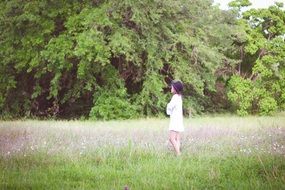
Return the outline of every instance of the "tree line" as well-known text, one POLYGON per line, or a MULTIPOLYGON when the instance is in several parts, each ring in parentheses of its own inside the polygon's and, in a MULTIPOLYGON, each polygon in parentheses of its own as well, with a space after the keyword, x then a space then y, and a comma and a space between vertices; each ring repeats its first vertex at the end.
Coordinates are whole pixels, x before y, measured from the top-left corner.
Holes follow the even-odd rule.
POLYGON ((48 0, 30 1, 11 0, 0 2, 0 114, 2 118, 9 117, 77 118, 81 117, 96 119, 125 119, 139 117, 164 115, 165 107, 171 96, 169 86, 172 79, 180 79, 184 84, 183 101, 184 115, 214 112, 234 112, 240 115, 255 114, 267 115, 285 109, 285 14, 283 3, 278 3, 265 9, 252 9, 242 12, 242 8, 250 5, 249 0, 234 0, 229 4, 230 10, 221 10, 209 0, 148 0, 140 1, 124 0, 120 1, 110 0, 80 0, 52 1, 48 0))

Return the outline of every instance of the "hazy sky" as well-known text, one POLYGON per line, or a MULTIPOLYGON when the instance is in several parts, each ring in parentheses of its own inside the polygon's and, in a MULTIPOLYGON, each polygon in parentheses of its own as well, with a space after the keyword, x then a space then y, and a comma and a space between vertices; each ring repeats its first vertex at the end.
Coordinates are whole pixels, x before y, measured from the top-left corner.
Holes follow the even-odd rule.
MULTIPOLYGON (((267 8, 269 6, 274 4, 274 2, 283 2, 285 5, 285 0, 250 0, 251 4, 252 2, 252 7, 255 8, 267 8)), ((220 8, 223 9, 227 9, 227 4, 231 1, 233 0, 215 0, 213 1, 217 4, 218 3, 220 4, 220 8)))

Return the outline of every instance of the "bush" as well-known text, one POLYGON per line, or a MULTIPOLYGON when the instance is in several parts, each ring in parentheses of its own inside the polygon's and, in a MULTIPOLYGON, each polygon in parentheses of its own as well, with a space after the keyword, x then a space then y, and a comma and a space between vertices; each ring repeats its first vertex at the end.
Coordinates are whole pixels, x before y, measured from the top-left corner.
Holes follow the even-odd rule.
POLYGON ((252 103, 255 97, 255 95, 253 92, 253 85, 251 81, 246 79, 244 79, 241 77, 236 75, 230 78, 228 85, 229 91, 227 95, 228 95, 228 98, 232 103, 237 111, 237 114, 243 116, 248 115, 249 113, 252 109, 252 103))
POLYGON ((91 110, 89 115, 91 119, 101 119, 105 120, 118 119, 126 119, 133 118, 137 116, 137 112, 136 111, 135 106, 131 105, 131 103, 125 98, 116 96, 116 94, 112 94, 105 91, 105 93, 103 93, 95 100, 93 108, 91 110))
POLYGON ((228 84, 228 97, 234 106, 236 110, 238 115, 243 116, 253 113, 257 113, 261 115, 269 115, 276 111, 278 109, 278 105, 276 100, 273 97, 272 93, 271 93, 256 82, 256 83, 253 82, 248 79, 244 79, 240 76, 232 76, 228 84))
POLYGON ((258 112, 262 115, 269 115, 276 111, 278 106, 277 107, 277 102, 271 97, 266 97, 262 99, 261 99, 259 103, 260 111, 258 112))

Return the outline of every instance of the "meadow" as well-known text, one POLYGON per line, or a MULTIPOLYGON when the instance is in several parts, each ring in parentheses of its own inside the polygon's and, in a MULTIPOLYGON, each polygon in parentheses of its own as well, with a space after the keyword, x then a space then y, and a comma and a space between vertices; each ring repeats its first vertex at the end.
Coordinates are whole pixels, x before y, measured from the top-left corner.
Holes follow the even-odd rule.
POLYGON ((0 121, 0 189, 149 189, 285 189, 285 117, 283 113, 272 117, 263 117, 251 116, 247 117, 227 116, 205 116, 185 119, 185 131, 182 137, 182 156, 176 157, 168 141, 168 119, 147 119, 116 121, 39 121, 35 120, 13 121, 0 121))

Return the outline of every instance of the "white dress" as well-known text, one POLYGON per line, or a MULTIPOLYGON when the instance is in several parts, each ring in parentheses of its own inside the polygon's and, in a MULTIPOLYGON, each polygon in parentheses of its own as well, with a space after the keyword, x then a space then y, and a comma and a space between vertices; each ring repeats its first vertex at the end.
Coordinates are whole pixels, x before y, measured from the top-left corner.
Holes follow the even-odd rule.
POLYGON ((170 119, 169 130, 177 131, 178 132, 182 132, 184 131, 183 118, 182 101, 182 96, 177 94, 174 94, 171 100, 167 105, 167 107, 166 111, 167 115, 170 115, 170 119))

